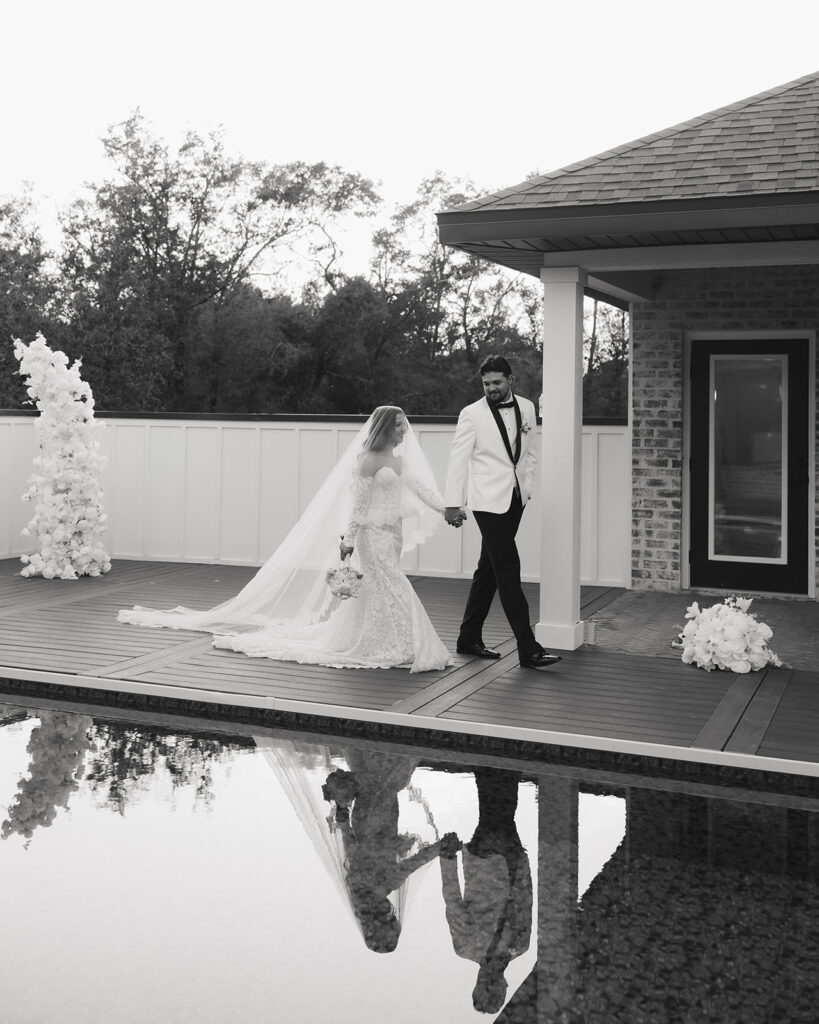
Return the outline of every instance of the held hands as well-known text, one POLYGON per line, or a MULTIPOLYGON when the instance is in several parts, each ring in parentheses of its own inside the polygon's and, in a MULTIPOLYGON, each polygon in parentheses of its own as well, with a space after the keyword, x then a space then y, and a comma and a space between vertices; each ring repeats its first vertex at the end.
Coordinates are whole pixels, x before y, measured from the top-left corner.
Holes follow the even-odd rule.
POLYGON ((444 513, 445 519, 448 524, 457 528, 459 528, 467 518, 467 513, 463 508, 457 507, 446 507, 444 513))
POLYGON ((343 535, 339 546, 340 554, 342 561, 352 554, 354 549, 352 546, 345 544, 343 535))
POLYGON ((463 844, 456 833, 451 832, 446 834, 439 840, 439 856, 448 859, 453 859, 462 848, 463 844))

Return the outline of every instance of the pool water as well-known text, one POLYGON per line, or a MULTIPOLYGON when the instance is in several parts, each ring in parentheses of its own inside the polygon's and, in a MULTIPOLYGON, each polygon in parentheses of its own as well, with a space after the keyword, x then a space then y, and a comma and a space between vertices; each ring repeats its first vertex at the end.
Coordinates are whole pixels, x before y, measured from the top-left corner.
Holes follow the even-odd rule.
POLYGON ((290 1024, 516 1022, 788 1024, 819 1021, 819 828, 811 801, 732 790, 731 799, 695 786, 425 748, 118 711, 52 704, 46 710, 31 702, 0 704, 0 868, 3 920, 0 942, 0 1024, 78 1024, 286 1022, 290 1024))

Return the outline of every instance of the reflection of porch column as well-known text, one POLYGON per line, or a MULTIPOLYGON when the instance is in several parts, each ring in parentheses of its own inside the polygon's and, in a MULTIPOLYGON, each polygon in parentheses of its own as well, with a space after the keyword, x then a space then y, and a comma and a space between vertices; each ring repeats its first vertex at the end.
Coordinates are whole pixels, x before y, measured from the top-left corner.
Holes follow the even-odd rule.
POLYGON ((544 291, 542 448, 540 473, 541 527, 540 612, 535 636, 543 646, 573 651, 583 643, 583 624, 580 620, 580 520, 583 344, 583 302, 586 273, 578 268, 541 269, 544 291))
POLYGON ((537 924, 538 946, 537 971, 537 1021, 561 1020, 561 1013, 572 1010, 576 988, 578 865, 578 784, 573 780, 551 776, 540 776, 538 780, 538 869, 537 924))

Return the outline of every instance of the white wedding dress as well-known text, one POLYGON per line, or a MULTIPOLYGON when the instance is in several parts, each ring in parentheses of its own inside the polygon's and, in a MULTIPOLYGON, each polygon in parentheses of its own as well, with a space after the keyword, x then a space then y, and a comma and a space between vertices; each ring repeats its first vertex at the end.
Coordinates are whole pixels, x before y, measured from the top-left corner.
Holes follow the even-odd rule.
POLYGON ((435 631, 409 581, 400 568, 401 557, 425 541, 444 521, 444 505, 432 470, 402 409, 394 406, 379 406, 355 435, 285 538, 240 592, 219 605, 201 610, 183 606, 163 610, 139 606, 119 611, 118 621, 141 626, 210 632, 215 646, 257 657, 342 668, 407 668, 413 672, 441 670, 454 662, 435 631), (342 601, 327 585, 326 572, 339 560, 339 536, 343 534, 346 548, 353 548, 351 567, 363 574, 359 595, 342 601))
POLYGON ((248 655, 339 668, 408 668, 412 672, 439 670, 454 664, 450 653, 439 638, 409 580, 399 567, 402 549, 402 509, 406 487, 428 507, 443 515, 443 499, 408 472, 400 473, 387 464, 370 476, 358 474, 354 479, 352 517, 344 536, 345 543, 354 547, 353 567, 363 574, 359 596, 341 601, 325 620, 308 624, 275 622, 256 632, 215 636, 214 646, 248 655))

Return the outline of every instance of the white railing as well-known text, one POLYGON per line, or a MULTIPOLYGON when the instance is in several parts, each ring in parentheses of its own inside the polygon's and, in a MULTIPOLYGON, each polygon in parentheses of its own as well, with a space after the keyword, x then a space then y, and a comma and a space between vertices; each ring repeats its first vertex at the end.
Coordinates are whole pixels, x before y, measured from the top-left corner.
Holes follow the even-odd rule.
MULTIPOLYGON (((260 565, 283 538, 360 425, 352 421, 170 419, 101 417, 100 443, 107 460, 103 483, 109 522, 107 545, 112 558, 260 565)), ((630 444, 626 426, 584 426, 583 441, 581 576, 584 582, 628 587, 630 571, 630 444)), ((0 558, 31 551, 30 541, 19 533, 31 516, 31 505, 22 502, 36 449, 33 416, 0 416, 0 558)), ((471 518, 462 531, 442 528, 405 562, 405 570, 423 575, 464 577, 472 574, 481 542, 471 518)), ((540 556, 539 506, 536 496, 525 513, 519 537, 524 579, 538 579, 540 556)), ((454 424, 420 423, 414 426, 441 486, 454 424)))

